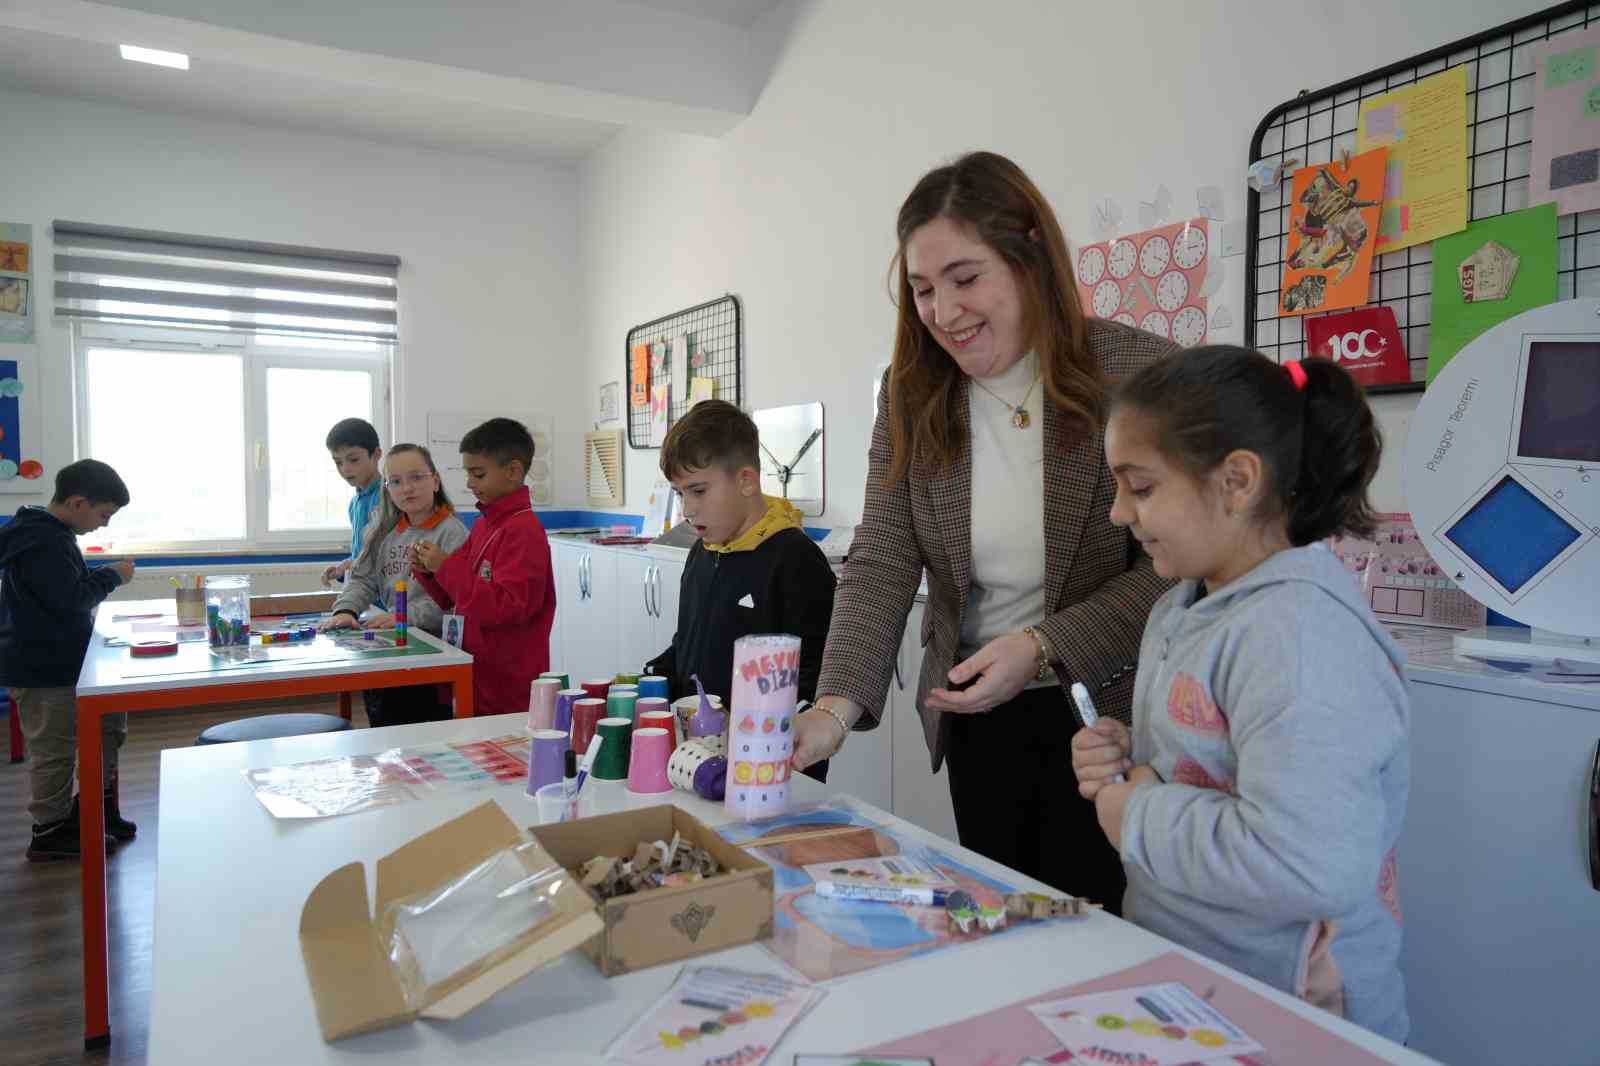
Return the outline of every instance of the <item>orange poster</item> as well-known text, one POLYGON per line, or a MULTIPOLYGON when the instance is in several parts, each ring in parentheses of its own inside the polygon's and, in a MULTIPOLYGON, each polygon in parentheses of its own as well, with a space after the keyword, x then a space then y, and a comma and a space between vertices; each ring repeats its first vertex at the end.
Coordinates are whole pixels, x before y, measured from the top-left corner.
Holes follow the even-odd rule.
POLYGON ((1384 184, 1387 150, 1379 148, 1350 158, 1347 167, 1336 161, 1304 168, 1293 174, 1291 212, 1281 296, 1282 314, 1295 315, 1362 306, 1369 302, 1369 285, 1384 184))
POLYGON ((637 409, 648 409, 650 405, 650 345, 646 343, 634 345, 631 352, 630 395, 631 407, 637 409))

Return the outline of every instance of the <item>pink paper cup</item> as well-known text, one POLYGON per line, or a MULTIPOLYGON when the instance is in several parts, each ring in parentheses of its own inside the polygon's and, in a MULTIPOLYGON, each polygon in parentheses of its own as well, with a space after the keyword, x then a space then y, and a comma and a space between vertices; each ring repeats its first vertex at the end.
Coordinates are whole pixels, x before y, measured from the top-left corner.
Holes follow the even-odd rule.
POLYGON ((672 736, 663 728, 639 728, 633 730, 628 779, 628 792, 643 795, 657 795, 671 791, 672 787, 668 773, 668 765, 674 748, 672 736))
POLYGON ((599 720, 605 716, 606 703, 602 700, 589 698, 577 700, 573 709, 573 724, 571 732, 571 748, 581 756, 586 752, 596 732, 599 720))
POLYGON ((556 704, 560 684, 558 680, 542 678, 532 681, 530 689, 528 728, 530 732, 534 732, 556 728, 556 704))

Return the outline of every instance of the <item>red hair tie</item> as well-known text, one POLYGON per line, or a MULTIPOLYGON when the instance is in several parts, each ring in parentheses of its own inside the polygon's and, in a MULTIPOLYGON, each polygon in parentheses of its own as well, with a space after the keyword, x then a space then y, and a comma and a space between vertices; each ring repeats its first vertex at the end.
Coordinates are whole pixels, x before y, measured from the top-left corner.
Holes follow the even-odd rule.
POLYGON ((1298 391, 1303 391, 1308 381, 1306 370, 1300 361, 1293 361, 1283 364, 1298 391))

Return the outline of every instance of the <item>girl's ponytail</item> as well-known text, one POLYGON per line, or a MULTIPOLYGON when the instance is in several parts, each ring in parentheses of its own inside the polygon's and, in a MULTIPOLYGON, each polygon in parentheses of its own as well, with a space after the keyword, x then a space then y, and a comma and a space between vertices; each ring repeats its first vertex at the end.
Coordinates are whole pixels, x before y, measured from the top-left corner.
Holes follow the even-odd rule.
POLYGON ((1299 389, 1303 406, 1302 435, 1298 473, 1288 499, 1288 534, 1294 545, 1313 543, 1343 531, 1364 535, 1372 532, 1375 517, 1366 492, 1378 469, 1382 448, 1381 434, 1361 386, 1341 367, 1327 359, 1308 359, 1297 364, 1303 373, 1304 385, 1299 389))

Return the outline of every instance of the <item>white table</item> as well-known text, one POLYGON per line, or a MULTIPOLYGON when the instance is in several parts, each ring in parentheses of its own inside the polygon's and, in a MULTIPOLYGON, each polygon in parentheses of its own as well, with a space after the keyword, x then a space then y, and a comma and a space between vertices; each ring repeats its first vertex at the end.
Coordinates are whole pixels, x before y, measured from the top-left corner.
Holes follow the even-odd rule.
MULTIPOLYGON (((607 981, 576 951, 510 988, 464 1018, 450 1023, 424 1022, 328 1044, 321 1039, 296 933, 303 901, 325 875, 353 858, 372 863, 405 842, 492 797, 522 826, 537 822, 536 807, 519 786, 457 792, 349 816, 293 822, 274 820, 253 797, 242 770, 416 744, 489 738, 522 729, 525 719, 517 715, 164 751, 161 765, 160 818, 149 1059, 159 1066, 345 1063, 531 1063, 597 1063, 608 1043, 663 993, 680 968, 669 964, 607 981)), ((1002 1006, 1058 987, 1136 965, 1176 947, 1110 915, 1098 914, 935 953, 830 984, 830 994, 789 1035, 768 1061, 785 1065, 795 1051, 843 1053, 1002 1006)), ((1217 965, 1219 972, 1394 1063, 1428 1063, 1424 1058, 1217 965)), ((996 877, 1043 890, 1020 876, 881 812, 873 812, 886 823, 996 877)), ((619 783, 595 782, 598 813, 661 802, 629 796, 619 783)), ((763 949, 749 944, 713 957, 721 964, 772 971, 779 966, 763 949)), ((670 799, 710 825, 726 822, 720 806, 677 792, 670 799)), ((796 776, 793 799, 802 804, 825 799, 825 787, 796 776)))
MULTIPOLYGON (((132 658, 128 647, 106 642, 162 635, 134 631, 138 622, 175 614, 173 600, 109 602, 97 612, 95 629, 77 684, 79 781, 96 782, 102 778, 102 717, 111 714, 332 693, 347 694, 350 690, 436 683, 452 685, 456 717, 472 716, 473 704, 471 656, 419 630, 409 630, 415 644, 407 654, 365 657, 328 648, 320 637, 315 647, 283 645, 284 658, 224 668, 203 641, 180 643, 177 654, 158 658, 132 658)), ((108 975, 104 809, 97 801, 80 805, 85 1045, 102 1046, 109 1041, 109 979, 108 975)), ((190 800, 205 809, 208 800, 199 795, 190 800)))

